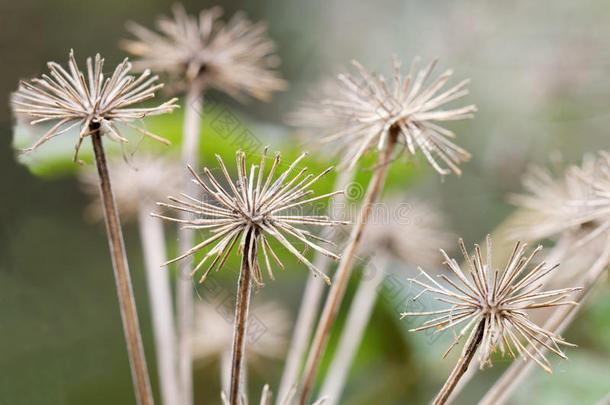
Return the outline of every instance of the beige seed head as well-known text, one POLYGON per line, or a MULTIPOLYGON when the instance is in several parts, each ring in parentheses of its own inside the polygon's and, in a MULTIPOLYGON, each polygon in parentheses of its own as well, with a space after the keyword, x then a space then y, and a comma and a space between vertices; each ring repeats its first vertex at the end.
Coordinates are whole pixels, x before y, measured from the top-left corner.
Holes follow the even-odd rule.
POLYGON ((201 11, 198 17, 188 15, 182 5, 176 4, 173 9, 173 17, 160 17, 157 21, 158 33, 135 23, 128 23, 128 29, 136 39, 122 41, 123 48, 139 58, 134 65, 140 69, 148 68, 169 73, 176 81, 177 90, 182 91, 188 86, 213 87, 239 99, 244 92, 261 100, 269 100, 272 92, 283 89, 287 86, 275 69, 279 64, 279 58, 275 53, 275 43, 266 36, 266 26, 262 23, 252 23, 239 13, 235 15, 226 23, 221 21, 222 9, 217 7, 201 11))
POLYGON ((268 149, 265 148, 259 166, 253 164, 247 172, 245 160, 245 153, 238 151, 236 155, 237 181, 232 180, 222 159, 216 156, 228 187, 222 186, 209 169, 204 167, 205 178, 201 177, 189 166, 195 181, 212 201, 209 203, 184 194, 180 198, 168 197, 172 204, 157 203, 163 207, 186 212, 193 215, 192 219, 183 219, 152 214, 161 218, 183 224, 186 229, 208 230, 211 236, 174 259, 167 261, 166 265, 183 259, 210 245, 215 244, 194 269, 192 274, 199 270, 209 258, 216 257, 201 278, 202 283, 214 267, 222 268, 233 248, 239 239, 238 254, 245 255, 255 283, 262 284, 262 277, 258 257, 260 248, 270 278, 274 279, 269 257, 273 259, 281 269, 285 268, 270 245, 269 238, 274 239, 318 276, 330 284, 330 279, 313 265, 286 236, 293 238, 303 244, 305 249, 311 248, 336 260, 340 257, 312 241, 334 245, 330 241, 315 235, 302 227, 312 225, 325 227, 346 224, 346 222, 334 220, 327 216, 311 215, 301 212, 306 205, 343 193, 339 191, 308 198, 314 192, 309 188, 334 168, 329 168, 315 177, 311 174, 305 175, 307 168, 301 168, 290 180, 289 177, 306 155, 305 153, 295 160, 277 179, 273 180, 274 175, 280 164, 280 153, 276 154, 268 175, 264 175, 268 149))
POLYGON ((461 238, 459 244, 468 266, 468 272, 464 273, 455 259, 449 258, 445 252, 440 250, 451 273, 451 278, 444 274, 438 275, 447 285, 440 284, 421 269, 421 273, 426 279, 425 283, 414 278, 410 281, 424 288, 414 299, 415 300, 425 293, 435 294, 435 300, 451 305, 447 309, 415 313, 407 312, 402 314, 402 318, 413 316, 434 316, 420 327, 410 330, 415 331, 434 329, 436 333, 450 329, 454 331, 455 341, 443 355, 443 359, 456 346, 465 334, 474 335, 480 322, 484 322, 484 330, 479 352, 479 361, 481 368, 491 364, 490 354, 499 347, 503 354, 506 350, 512 358, 516 358, 514 350, 525 359, 529 358, 534 361, 550 374, 551 372, 549 361, 536 345, 526 348, 527 344, 540 344, 563 359, 568 358, 558 345, 574 346, 555 334, 536 325, 528 317, 528 311, 535 309, 577 304, 567 299, 569 295, 580 288, 568 288, 544 291, 540 280, 559 266, 549 266, 544 262, 530 268, 530 264, 542 247, 538 246, 529 256, 525 256, 526 245, 518 242, 504 269, 494 269, 492 262, 491 239, 488 235, 486 258, 482 257, 480 246, 475 245, 475 255, 469 256, 461 238))
POLYGON ((55 62, 48 62, 50 76, 45 74, 28 82, 22 82, 11 98, 14 113, 31 118, 32 125, 47 122, 55 123, 39 140, 23 152, 31 152, 46 142, 75 128, 79 128, 80 132, 75 148, 74 161, 78 161, 78 152, 83 139, 91 134, 91 127, 95 126, 111 139, 125 144, 128 140, 121 135, 118 125, 124 125, 158 141, 169 144, 167 140, 149 132, 144 128, 132 123, 150 115, 169 113, 178 107, 175 98, 155 107, 144 107, 136 108, 131 106, 154 97, 156 91, 162 88, 163 84, 156 83, 159 77, 151 75, 150 70, 145 70, 137 78, 128 74, 132 66, 126 57, 117 67, 110 77, 105 78, 103 71, 104 59, 98 54, 93 59, 88 57, 86 75, 80 71, 75 59, 72 49, 69 56, 68 71, 55 62))
POLYGON ((453 73, 449 69, 431 83, 426 84, 436 63, 436 59, 424 69, 417 71, 418 59, 415 59, 407 76, 403 77, 400 72, 400 62, 394 57, 392 79, 388 82, 382 75, 369 72, 360 63, 353 61, 357 74, 339 74, 337 83, 326 83, 322 88, 322 94, 316 95, 313 101, 307 102, 297 111, 289 117, 289 122, 294 125, 322 132, 321 143, 335 143, 343 156, 343 163, 351 170, 366 152, 373 149, 382 150, 391 136, 397 135, 398 140, 410 155, 415 155, 417 150, 421 151, 436 171, 443 175, 453 172, 461 174, 458 164, 469 159, 470 154, 449 140, 455 137, 454 133, 442 127, 440 123, 472 118, 477 108, 473 105, 456 108, 441 109, 446 104, 468 94, 466 87, 469 81, 465 80, 446 90, 441 91, 453 73))

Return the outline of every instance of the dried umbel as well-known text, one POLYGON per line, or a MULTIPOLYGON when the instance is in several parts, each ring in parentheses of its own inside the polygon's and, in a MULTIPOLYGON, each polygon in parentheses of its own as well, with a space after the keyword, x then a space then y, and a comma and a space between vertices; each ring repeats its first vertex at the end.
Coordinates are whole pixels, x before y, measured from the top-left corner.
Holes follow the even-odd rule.
MULTIPOLYGON (((183 169, 172 159, 165 156, 148 153, 140 153, 128 162, 120 158, 109 159, 109 169, 112 174, 112 183, 116 201, 121 213, 121 218, 125 220, 137 218, 139 210, 170 194, 178 192, 182 183, 183 169)), ((95 170, 85 170, 79 174, 79 179, 85 192, 93 198, 97 199, 99 195, 97 174, 95 170)), ((99 205, 97 200, 87 208, 86 216, 96 219, 102 219, 102 213, 99 205)))
POLYGON ((120 133, 117 123, 127 126, 145 135, 168 145, 168 141, 132 123, 146 116, 167 113, 178 107, 173 99, 155 107, 133 107, 131 106, 154 97, 156 91, 164 86, 155 82, 159 79, 146 70, 137 78, 128 74, 132 67, 127 58, 117 66, 110 77, 105 78, 103 71, 104 60, 98 53, 93 61, 88 57, 86 75, 80 71, 71 49, 67 71, 55 62, 48 62, 50 76, 46 74, 29 82, 21 82, 19 88, 12 96, 11 100, 15 113, 25 115, 32 119, 31 125, 49 121, 56 122, 39 140, 23 152, 30 152, 44 143, 77 127, 80 132, 75 148, 74 162, 78 160, 78 152, 83 139, 99 129, 111 139, 121 142, 128 142, 120 133))
POLYGON ((491 255, 491 239, 488 235, 486 260, 483 259, 479 246, 475 244, 475 253, 472 257, 468 254, 462 241, 459 244, 469 269, 466 275, 461 269, 457 261, 448 257, 446 253, 441 250, 447 266, 455 278, 451 279, 444 274, 439 276, 449 285, 443 286, 421 269, 421 274, 428 280, 424 283, 416 279, 409 280, 425 288, 414 299, 427 292, 435 294, 438 301, 451 304, 449 308, 435 311, 414 313, 403 313, 401 317, 418 316, 435 316, 420 327, 410 330, 417 331, 431 329, 441 332, 449 329, 453 330, 465 324, 455 336, 455 341, 445 353, 443 358, 454 348, 465 334, 469 333, 469 342, 481 327, 482 335, 480 342, 479 357, 480 368, 491 364, 490 355, 498 346, 504 355, 506 350, 511 357, 515 358, 514 348, 524 359, 532 359, 546 371, 551 374, 550 364, 544 354, 534 345, 529 345, 530 349, 526 348, 526 344, 537 343, 564 359, 568 359, 558 344, 573 346, 555 334, 540 327, 529 320, 527 312, 533 309, 577 304, 567 299, 569 295, 580 288, 568 288, 544 291, 539 280, 559 266, 548 266, 544 261, 530 269, 528 267, 535 256, 543 247, 539 246, 528 256, 524 256, 526 245, 518 242, 505 268, 493 270, 491 255))
POLYGON ((359 75, 341 74, 336 84, 326 84, 324 94, 306 104, 290 118, 291 123, 308 128, 312 127, 323 131, 322 143, 336 142, 344 157, 344 162, 351 170, 362 155, 372 149, 383 150, 391 137, 397 137, 396 141, 402 143, 412 156, 419 149, 439 174, 461 173, 458 164, 469 159, 470 154, 449 140, 455 137, 454 133, 440 126, 439 123, 472 118, 477 108, 473 105, 457 108, 441 109, 442 106, 467 94, 466 86, 469 81, 465 80, 446 90, 440 91, 452 75, 452 71, 448 70, 431 83, 426 83, 435 65, 435 60, 424 69, 417 71, 418 58, 414 61, 407 76, 403 78, 400 72, 400 62, 394 57, 391 84, 381 75, 369 72, 358 61, 353 63, 359 75))
POLYGON ((407 200, 395 198, 381 204, 376 204, 367 227, 364 233, 364 239, 360 250, 366 254, 379 254, 379 250, 412 264, 417 264, 421 266, 432 266, 438 263, 438 247, 447 247, 453 239, 453 235, 446 231, 446 219, 443 213, 423 201, 412 199, 407 200))
POLYGON ((610 221, 605 221, 605 214, 595 216, 594 209, 599 205, 599 201, 594 190, 592 183, 601 181, 604 163, 603 156, 598 159, 591 155, 585 155, 580 166, 561 167, 559 170, 553 171, 536 166, 532 166, 523 177, 522 183, 525 190, 524 194, 514 194, 509 196, 509 201, 520 208, 511 230, 513 236, 527 240, 539 240, 547 238, 555 238, 564 234, 570 234, 582 244, 594 238, 610 226, 610 221))
POLYGON ((187 257, 212 244, 217 243, 195 267, 192 274, 199 270, 209 258, 216 256, 199 281, 204 281, 212 269, 218 265, 218 271, 223 266, 233 248, 239 239, 238 253, 247 255, 247 263, 253 278, 257 283, 262 284, 262 277, 258 259, 258 250, 261 249, 270 278, 273 278, 269 256, 275 261, 279 267, 284 268, 268 241, 270 237, 276 240, 314 273, 330 284, 330 279, 316 268, 284 235, 291 236, 308 247, 337 260, 337 255, 311 241, 314 240, 333 245, 329 240, 317 236, 298 226, 305 225, 330 226, 345 224, 345 222, 331 219, 327 216, 306 215, 300 211, 306 205, 344 192, 337 191, 307 199, 313 192, 309 188, 334 168, 330 167, 315 177, 311 174, 305 175, 307 168, 303 168, 289 180, 289 176, 306 155, 305 153, 298 158, 273 182, 273 177, 280 163, 280 153, 276 154, 268 176, 264 173, 267 156, 266 147, 259 165, 252 165, 248 173, 246 168, 245 153, 237 151, 236 158, 238 176, 236 183, 232 180, 222 159, 217 155, 218 162, 228 185, 228 190, 217 180, 208 168, 203 168, 208 183, 189 166, 195 181, 216 204, 211 204, 182 193, 182 198, 168 197, 173 204, 159 203, 161 206, 187 212, 193 215, 192 219, 182 219, 157 215, 161 218, 180 223, 190 229, 209 229, 213 235, 166 264, 172 263, 187 257), (289 209, 297 209, 292 214, 289 209))
POLYGON ((130 23, 127 28, 137 39, 124 41, 123 46, 127 51, 140 58, 136 63, 136 67, 165 71, 177 79, 180 90, 191 85, 203 87, 211 86, 238 98, 243 92, 259 99, 269 100, 271 92, 284 89, 287 84, 274 69, 279 65, 279 58, 274 53, 276 44, 266 36, 266 26, 262 23, 254 24, 238 13, 227 23, 221 22, 222 9, 218 7, 201 11, 198 17, 187 15, 183 7, 178 4, 173 7, 173 18, 161 17, 157 22, 158 33, 135 23, 130 23))

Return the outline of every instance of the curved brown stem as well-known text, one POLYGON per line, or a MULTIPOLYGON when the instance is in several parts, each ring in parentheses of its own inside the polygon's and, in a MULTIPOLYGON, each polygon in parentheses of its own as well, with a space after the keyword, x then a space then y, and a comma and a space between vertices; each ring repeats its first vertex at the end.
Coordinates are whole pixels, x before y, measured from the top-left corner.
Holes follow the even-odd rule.
POLYGON ((343 297, 350 277, 354 258, 359 246, 363 232, 370 216, 373 206, 381 192, 390 163, 393 150, 396 143, 397 133, 391 133, 384 149, 381 153, 373 176, 369 184, 357 222, 351 232, 348 244, 344 251, 321 315, 307 360, 302 381, 302 390, 298 400, 299 405, 305 405, 310 395, 317 370, 326 346, 330 332, 343 297))
POLYGON ((242 370, 244 363, 247 327, 247 322, 251 291, 251 270, 248 263, 248 248, 252 234, 247 234, 245 241, 245 247, 243 252, 237 291, 233 338, 231 372, 229 397, 231 405, 239 405, 239 397, 242 390, 242 370))
POLYGON ((485 326, 485 320, 481 320, 479 323, 475 332, 470 338, 466 344, 458 361, 452 372, 439 392, 433 402, 433 405, 441 405, 445 404, 460 379, 467 370, 476 352, 478 347, 482 340, 485 326))
POLYGON ((124 245, 117 209, 112 191, 106 158, 99 128, 99 124, 91 124, 90 130, 100 185, 100 192, 107 234, 118 296, 122 322, 123 326, 137 402, 140 405, 150 405, 154 404, 145 357, 143 349, 141 336, 124 245))

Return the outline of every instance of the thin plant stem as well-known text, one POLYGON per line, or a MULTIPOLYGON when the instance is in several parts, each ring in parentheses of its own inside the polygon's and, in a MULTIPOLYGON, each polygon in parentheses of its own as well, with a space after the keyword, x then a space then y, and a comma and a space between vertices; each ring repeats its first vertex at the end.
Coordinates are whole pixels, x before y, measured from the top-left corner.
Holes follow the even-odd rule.
POLYGON ((100 193, 112 262, 121 315, 135 392, 137 404, 142 405, 154 405, 142 342, 132 287, 120 224, 117 209, 112 190, 108 168, 100 131, 100 127, 97 123, 90 126, 90 130, 100 185, 100 193))
MULTIPOLYGON (((574 238, 570 235, 566 234, 561 237, 545 257, 545 261, 548 263, 559 263, 565 258, 569 251, 570 246, 574 244, 574 238)), ((448 399, 450 404, 463 390, 477 373, 479 369, 478 367, 470 367, 462 377, 448 399)), ((540 282, 545 283, 554 273, 550 273, 540 279, 540 282)))
POLYGON ((379 288, 384 279, 385 271, 389 258, 383 253, 378 257, 374 257, 368 262, 362 279, 351 304, 347 318, 336 351, 320 392, 320 397, 326 397, 325 405, 334 405, 339 403, 351 365, 360 345, 378 295, 379 288))
MULTIPOLYGON (((580 305, 562 307, 557 308, 542 327, 559 335, 565 331, 575 317, 584 302, 591 294, 593 288, 603 276, 607 269, 610 262, 610 236, 603 252, 591 267, 587 273, 582 277, 579 283, 583 290, 578 291, 574 297, 574 301, 579 303, 580 305)), ((479 405, 499 405, 503 404, 508 400, 515 389, 531 371, 535 363, 515 360, 490 389, 485 395, 479 403, 479 405)), ((535 346, 543 353, 547 350, 540 345, 535 346)), ((526 350, 532 351, 532 348, 528 346, 526 350)))
POLYGON ((465 346, 457 363, 452 372, 432 403, 434 405, 442 405, 446 403, 451 393, 468 368, 482 340, 485 327, 485 321, 483 318, 479 323, 475 332, 471 336, 465 346))
POLYGON ((169 274, 161 265, 166 261, 165 237, 163 225, 160 219, 151 217, 150 213, 156 208, 152 203, 143 203, 139 209, 139 228, 144 257, 151 312, 152 323, 155 345, 161 397, 163 405, 180 405, 180 398, 177 369, 175 328, 169 274))
POLYGON ((245 355, 247 331, 247 321, 249 309, 251 292, 251 270, 248 261, 249 255, 247 251, 252 234, 246 235, 244 252, 243 252, 237 289, 232 351, 231 370, 229 396, 230 405, 239 405, 240 394, 245 391, 242 386, 244 381, 242 369, 245 363, 245 355))
POLYGON ((397 131, 392 131, 385 146, 379 157, 375 171, 367 189, 357 222, 352 229, 348 243, 344 251, 321 315, 308 356, 304 371, 298 403, 302 405, 306 404, 310 396, 317 370, 327 343, 330 332, 343 297, 351 274, 352 266, 362 235, 371 213, 373 206, 381 192, 390 163, 397 136, 397 131))
MULTIPOLYGON (((282 401, 295 385, 301 369, 307 347, 312 334, 314 325, 319 309, 322 296, 326 286, 317 278, 310 274, 308 277, 297 318, 295 324, 295 328, 291 339, 279 388, 276 403, 277 405, 281 405, 282 401)), ((334 184, 333 190, 344 190, 353 179, 353 175, 351 171, 344 170, 339 172, 334 184)), ((316 251, 313 262, 315 267, 324 273, 328 274, 332 260, 327 256, 316 251)), ((335 207, 340 209, 342 203, 345 210, 345 194, 340 194, 330 204, 329 212, 335 207)), ((333 231, 329 228, 326 228, 329 233, 333 231)))
MULTIPOLYGON (((178 368, 180 381, 181 405, 191 405, 193 401, 192 360, 191 339, 193 323, 193 287, 190 275, 193 265, 193 257, 187 257, 179 263, 176 291, 176 304, 178 335, 178 368)), ((196 86, 191 86, 186 95, 183 128, 181 158, 183 166, 189 165, 196 168, 199 162, 198 156, 201 120, 203 112, 203 97, 201 89, 196 86)), ((194 243, 194 231, 190 229, 179 228, 178 235, 178 252, 188 251, 194 243)), ((196 196, 198 190, 196 185, 192 183, 187 171, 185 170, 184 189, 187 194, 196 196)), ((189 213, 181 212, 181 219, 189 219, 189 213)))

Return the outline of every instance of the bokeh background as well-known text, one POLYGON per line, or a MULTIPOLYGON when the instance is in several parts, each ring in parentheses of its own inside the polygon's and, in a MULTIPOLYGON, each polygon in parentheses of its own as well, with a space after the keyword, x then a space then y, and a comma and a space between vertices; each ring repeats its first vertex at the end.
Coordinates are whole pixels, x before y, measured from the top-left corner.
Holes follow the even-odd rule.
MULTIPOLYGON (((610 119, 610 3, 602 0, 539 2, 438 1, 334 1, 261 0, 220 2, 228 15, 243 9, 251 19, 268 21, 270 36, 277 41, 282 73, 291 86, 267 104, 253 101, 243 105, 212 91, 207 100, 235 114, 262 141, 291 157, 299 153, 305 140, 284 126, 284 117, 319 81, 347 67, 352 58, 375 70, 388 72, 393 52, 406 63, 417 54, 427 60, 440 56, 440 69, 453 67, 457 79, 472 78, 468 100, 480 108, 474 120, 450 126, 459 134, 457 143, 474 154, 461 178, 449 177, 442 181, 421 159, 418 165, 395 162, 386 193, 408 191, 444 210, 450 230, 472 244, 493 230, 515 209, 506 202, 507 193, 521 190, 520 177, 529 163, 547 163, 550 155, 560 152, 567 162, 578 162, 584 153, 607 148, 610 119)), ((69 49, 73 47, 81 64, 85 57, 100 51, 111 67, 125 56, 116 44, 127 35, 124 25, 129 19, 151 27, 156 15, 169 13, 171 2, 154 0, 88 2, 23 0, 0 2, 0 177, 1 181, 0 228, 0 404, 131 404, 134 400, 103 225, 86 219, 84 214, 89 201, 75 178, 71 139, 64 144, 66 156, 41 149, 32 170, 17 162, 12 144, 14 123, 7 100, 20 81, 45 73, 47 60, 65 63, 69 49)), ((430 400, 448 373, 455 358, 440 360, 448 339, 407 333, 408 325, 398 320, 398 303, 382 291, 351 372, 342 404, 421 404, 430 400)), ((512 404, 593 404, 610 391, 610 287, 601 284, 565 336, 581 347, 568 350, 570 361, 554 362, 553 377, 537 369, 512 399, 512 404)), ((128 222, 124 230, 149 367, 154 370, 154 351, 137 226, 128 222)), ((295 263, 257 294, 255 300, 272 301, 288 313, 288 323, 294 319, 307 272, 295 263)), ((197 364, 194 373, 197 404, 219 404, 219 358, 211 357, 197 364)), ((266 381, 276 390, 283 363, 281 359, 260 359, 250 368, 250 390, 257 393, 266 381)), ((455 402, 461 404, 475 403, 510 361, 498 357, 493 368, 480 373, 455 402)), ((237 145, 215 133, 207 116, 202 139, 202 161, 210 164, 214 151, 230 157, 237 145)), ((179 140, 181 111, 149 124, 164 136, 179 140)), ((227 271, 214 277, 228 291, 232 290, 235 272, 227 271)), ((219 3, 186 1, 185 6, 190 13, 219 3)), ((312 166, 322 168, 330 159, 314 155, 312 166)), ((169 228, 170 252, 175 244, 175 232, 169 228)), ((285 328, 269 328, 267 333, 280 334, 285 328)), ((400 274, 402 264, 393 263, 395 274, 400 274)))

